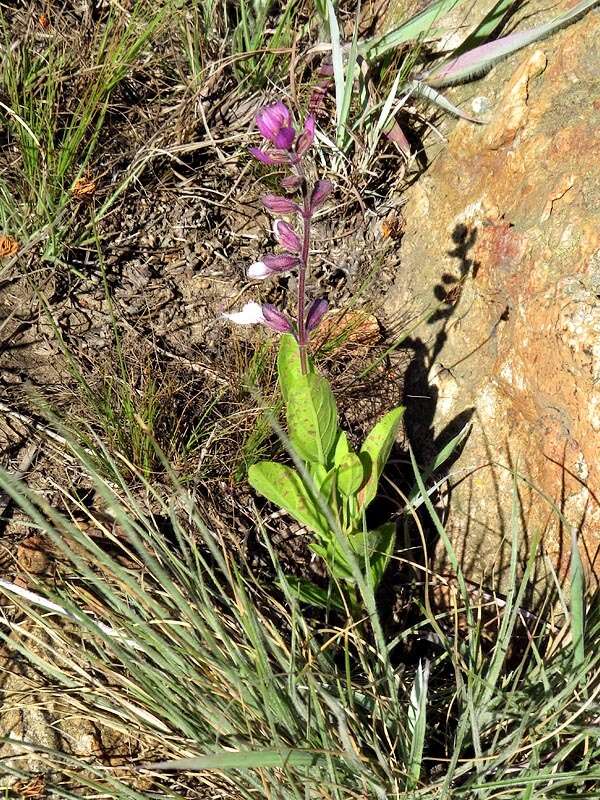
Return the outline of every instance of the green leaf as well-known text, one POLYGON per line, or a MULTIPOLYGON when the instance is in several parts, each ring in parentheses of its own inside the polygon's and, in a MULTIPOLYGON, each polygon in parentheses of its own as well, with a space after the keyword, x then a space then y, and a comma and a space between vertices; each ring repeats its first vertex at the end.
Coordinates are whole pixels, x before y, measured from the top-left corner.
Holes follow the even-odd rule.
POLYGON ((363 466, 370 461, 370 472, 367 481, 359 493, 358 497, 362 511, 364 511, 376 495, 379 481, 398 431, 404 411, 404 407, 399 407, 387 413, 374 427, 363 444, 360 453, 363 466))
POLYGON ((396 523, 390 522, 373 531, 369 532, 370 543, 372 548, 372 553, 370 557, 370 562, 371 576, 373 587, 377 588, 382 579, 391 559, 394 550, 396 538, 396 523))
POLYGON ((354 534, 350 537, 351 544, 357 556, 360 560, 363 570, 365 570, 365 558, 367 562, 373 589, 377 588, 388 566, 394 549, 396 536, 396 525, 393 521, 366 533, 361 532, 354 534))
POLYGON ((354 578, 350 567, 334 539, 330 538, 326 545, 315 542, 309 544, 310 549, 318 555, 325 561, 328 570, 331 575, 338 580, 344 580, 348 582, 354 583, 354 578))
POLYGON ((318 508, 305 487, 299 474, 293 468, 274 462, 263 461, 251 466, 248 472, 248 479, 251 486, 258 492, 266 498, 288 512, 294 519, 325 538, 327 534, 327 525, 318 508))
POLYGON ((344 71, 344 58, 339 27, 335 12, 334 6, 331 0, 327 0, 327 13, 329 25, 336 100, 336 144, 341 151, 345 151, 352 140, 348 134, 348 120, 352 98, 358 51, 358 44, 357 40, 359 21, 360 16, 356 15, 352 41, 344 71))
POLYGON ((294 388, 287 401, 287 417, 290 440, 292 445, 301 458, 307 461, 326 465, 338 435, 337 418, 337 410, 334 397, 328 382, 322 377, 316 374, 303 375, 294 382, 294 388))
POLYGON ((321 485, 320 490, 322 500, 334 511, 336 492, 337 488, 337 471, 335 467, 330 469, 321 485))
POLYGON ((437 35, 438 31, 431 29, 435 22, 442 16, 454 8, 461 0, 436 0, 424 10, 400 25, 380 36, 359 44, 359 53, 365 55, 370 62, 375 61, 391 50, 408 41, 417 39, 425 34, 437 35))
POLYGON ((344 611, 344 605, 334 585, 330 585, 329 589, 324 589, 309 581, 291 576, 283 576, 292 593, 302 602, 312 606, 327 609, 334 608, 341 611, 344 611))
MULTIPOLYGON (((295 337, 291 334, 285 334, 281 336, 277 363, 278 371, 279 383, 283 398, 286 404, 289 398, 293 393, 297 382, 302 379, 303 375, 301 365, 300 351, 295 337)), ((309 358, 308 367, 309 373, 313 373, 314 369, 309 358)))
POLYGON ((365 475, 363 464, 356 454, 349 453, 343 460, 337 469, 337 480, 339 491, 347 497, 355 494, 362 485, 365 475))
POLYGON ((307 751, 288 749, 276 750, 244 751, 233 752, 225 751, 195 757, 178 759, 154 763, 145 765, 147 769, 158 770, 183 770, 187 771, 234 770, 269 768, 283 769, 287 766, 302 767, 313 765, 323 757, 318 754, 307 751))
POLYGON ((345 458, 351 451, 347 435, 345 431, 340 431, 336 444, 333 459, 334 466, 339 466, 345 458))

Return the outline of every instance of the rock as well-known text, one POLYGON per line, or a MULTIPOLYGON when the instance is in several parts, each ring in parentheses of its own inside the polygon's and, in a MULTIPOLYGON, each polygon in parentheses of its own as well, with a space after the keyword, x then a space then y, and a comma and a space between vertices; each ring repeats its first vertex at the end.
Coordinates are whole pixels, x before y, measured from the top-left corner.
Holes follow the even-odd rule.
MULTIPOLYGON (((531 482, 518 481, 520 508, 516 521, 524 554, 537 536, 561 577, 567 574, 572 530, 578 532, 580 548, 590 574, 599 573, 600 517, 600 164, 600 15, 593 11, 579 22, 501 65, 468 92, 490 98, 494 106, 485 127, 459 121, 449 136, 447 148, 407 193, 406 228, 401 247, 402 270, 388 295, 386 311, 391 317, 418 303, 432 313, 407 342, 412 358, 406 384, 407 434, 423 465, 470 418, 474 426, 459 460, 451 467, 448 534, 470 578, 503 585, 509 549, 514 470, 531 482)), ((438 547, 438 569, 447 569, 446 559, 438 547)))

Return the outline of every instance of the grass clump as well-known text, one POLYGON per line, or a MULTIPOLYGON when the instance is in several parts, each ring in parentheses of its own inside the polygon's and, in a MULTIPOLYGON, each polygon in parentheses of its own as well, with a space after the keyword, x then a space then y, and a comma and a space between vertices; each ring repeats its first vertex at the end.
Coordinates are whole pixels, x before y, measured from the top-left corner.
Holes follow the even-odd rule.
MULTIPOLYGON (((74 449, 106 511, 101 518, 64 492, 62 513, 3 473, 0 484, 24 513, 26 521, 51 541, 56 555, 55 582, 32 585, 35 597, 2 582, 11 604, 4 606, 2 632, 5 643, 35 664, 47 681, 44 698, 55 698, 62 715, 83 714, 128 741, 129 761, 117 769, 97 761, 78 762, 73 755, 42 752, 41 757, 60 769, 62 780, 46 788, 61 798, 83 789, 115 798, 150 796, 133 788, 143 774, 145 791, 202 796, 201 784, 232 798, 472 797, 495 798, 593 796, 600 786, 597 726, 600 625, 597 603, 582 595, 583 603, 564 595, 566 617, 560 626, 525 620, 519 604, 528 582, 528 572, 498 614, 498 631, 490 653, 485 647, 483 606, 459 588, 453 609, 437 614, 425 611, 417 623, 394 637, 388 628, 383 650, 368 618, 348 619, 334 611, 320 618, 308 614, 285 587, 276 554, 263 537, 259 570, 232 554, 231 531, 219 535, 190 495, 175 485, 165 494, 144 480, 144 498, 132 496, 125 479, 113 486, 95 472, 82 453, 74 449), (437 643, 419 658, 405 648, 410 637, 437 643), (466 616, 472 620, 467 632, 445 621, 466 616), (11 609, 15 602, 29 622, 22 625, 11 609)), ((7 773, 24 778, 14 754, 28 749, 14 741, 7 773)))

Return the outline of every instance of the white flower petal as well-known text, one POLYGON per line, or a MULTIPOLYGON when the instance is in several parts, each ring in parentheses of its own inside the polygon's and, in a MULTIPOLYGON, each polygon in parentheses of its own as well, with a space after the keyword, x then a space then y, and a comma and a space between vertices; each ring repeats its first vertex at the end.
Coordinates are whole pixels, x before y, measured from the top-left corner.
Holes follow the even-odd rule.
POLYGON ((268 268, 266 264, 262 260, 254 263, 248 268, 247 273, 247 277, 251 279, 264 279, 268 277, 272 274, 272 270, 268 268))
POLYGON ((262 311, 261 305, 255 302, 249 302, 244 305, 241 311, 228 313, 224 313, 223 317, 236 324, 242 325, 257 324, 264 324, 264 317, 262 311))

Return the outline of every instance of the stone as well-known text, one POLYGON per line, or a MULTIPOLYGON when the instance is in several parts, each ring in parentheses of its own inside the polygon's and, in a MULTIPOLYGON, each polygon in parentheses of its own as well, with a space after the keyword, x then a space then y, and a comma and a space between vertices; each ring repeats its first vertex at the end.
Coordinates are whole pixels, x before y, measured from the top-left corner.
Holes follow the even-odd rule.
MULTIPOLYGON (((423 466, 469 419, 473 426, 460 457, 449 469, 449 536, 470 578, 503 588, 508 561, 514 473, 518 473, 519 511, 516 518, 523 557, 538 537, 547 560, 562 579, 568 574, 572 532, 576 532, 589 577, 600 574, 600 190, 600 15, 593 11, 572 26, 514 56, 468 90, 491 101, 487 125, 477 126, 460 120, 450 132, 446 149, 436 156, 426 173, 408 190, 401 253, 403 267, 386 299, 386 313, 391 318, 416 305, 430 314, 405 343, 411 354, 405 391, 407 435, 423 466)), ((447 571, 447 557, 438 545, 435 566, 447 571)), ((465 100, 467 87, 460 87, 451 95, 456 103, 465 100)))

